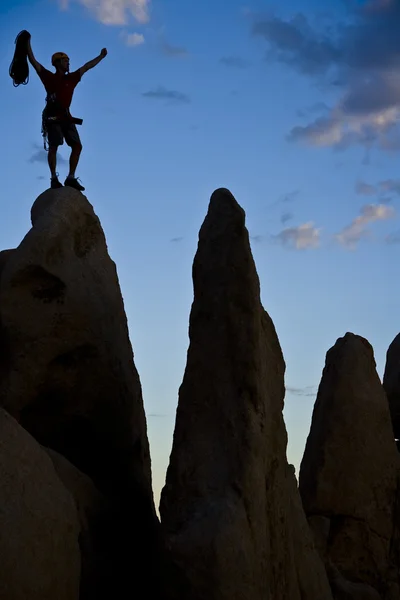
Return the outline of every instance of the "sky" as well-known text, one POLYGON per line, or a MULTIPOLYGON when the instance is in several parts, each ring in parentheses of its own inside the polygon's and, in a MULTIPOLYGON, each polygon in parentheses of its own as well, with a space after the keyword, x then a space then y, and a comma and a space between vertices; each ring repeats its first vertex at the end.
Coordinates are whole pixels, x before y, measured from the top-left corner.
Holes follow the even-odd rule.
MULTIPOLYGON (((15 248, 30 228, 30 208, 37 196, 49 186, 49 174, 41 136, 41 114, 45 100, 44 87, 31 67, 28 85, 14 88, 8 72, 18 31, 28 29, 36 59, 49 69, 53 51, 69 53, 72 71, 108 48, 106 60, 85 74, 74 95, 71 112, 84 120, 80 133, 84 149, 77 172, 105 231, 109 252, 117 265, 136 363, 142 383, 152 458, 153 481, 156 504, 163 484, 171 447, 178 393, 186 364, 189 313, 193 297, 191 270, 200 228, 207 211, 210 195, 218 187, 228 187, 245 210, 264 306, 274 321, 286 361, 286 394, 284 415, 289 438, 288 458, 298 470, 310 425, 313 406, 327 351, 347 330, 366 337, 374 347, 378 373, 382 378, 387 347, 400 329, 400 281, 396 274, 400 253, 400 124, 400 0, 288 0, 284 3, 265 0, 202 0, 2 0, 0 7, 0 94, 1 145, 0 248, 15 248)), ((67 174, 68 148, 61 147, 58 168, 62 181, 67 174)))

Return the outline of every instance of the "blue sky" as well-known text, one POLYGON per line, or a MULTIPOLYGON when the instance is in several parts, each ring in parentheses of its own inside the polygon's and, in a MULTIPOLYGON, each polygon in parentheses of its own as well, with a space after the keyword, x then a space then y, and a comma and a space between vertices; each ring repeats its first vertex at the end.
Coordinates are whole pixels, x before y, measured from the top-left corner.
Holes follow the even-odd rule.
MULTIPOLYGON (((192 298, 191 267, 200 227, 213 189, 228 186, 246 212, 252 247, 261 283, 263 304, 275 322, 287 365, 285 419, 289 435, 288 458, 298 467, 308 432, 313 405, 327 350, 348 330, 366 337, 374 347, 379 375, 383 374, 386 349, 400 329, 398 303, 400 284, 396 272, 400 247, 399 202, 400 192, 398 119, 400 112, 399 40, 400 0, 340 1, 295 0, 275 4, 266 0, 205 0, 198 2, 176 0, 3 0, 0 7, 0 112, 2 126, 0 220, 1 248, 16 247, 29 228, 29 210, 36 197, 48 186, 48 170, 40 131, 45 92, 32 68, 29 84, 15 89, 8 74, 17 32, 29 29, 36 58, 49 69, 51 53, 64 50, 71 58, 71 71, 108 48, 108 58, 86 74, 76 90, 70 112, 85 121, 80 131, 84 149, 77 173, 104 227, 111 256, 117 264, 136 361, 142 382, 152 454, 155 496, 158 500, 170 452, 178 392, 186 362, 188 320, 192 298)), ((68 174, 65 161, 57 167, 62 178, 68 174)), ((64 145, 60 153, 64 161, 69 157, 64 145)))

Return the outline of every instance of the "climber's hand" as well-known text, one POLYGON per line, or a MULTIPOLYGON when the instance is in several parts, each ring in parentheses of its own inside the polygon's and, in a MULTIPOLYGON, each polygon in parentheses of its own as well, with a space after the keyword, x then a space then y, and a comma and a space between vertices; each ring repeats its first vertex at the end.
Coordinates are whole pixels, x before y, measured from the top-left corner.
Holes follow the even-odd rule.
POLYGON ((107 52, 108 53, 106 48, 103 48, 101 51, 100 55, 103 59, 104 58, 107 56, 107 52))

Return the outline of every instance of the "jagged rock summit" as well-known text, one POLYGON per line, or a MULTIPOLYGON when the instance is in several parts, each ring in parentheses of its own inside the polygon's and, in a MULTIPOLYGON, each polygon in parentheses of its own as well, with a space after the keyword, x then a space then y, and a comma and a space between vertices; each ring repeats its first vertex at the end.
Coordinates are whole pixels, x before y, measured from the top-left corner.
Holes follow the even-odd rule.
POLYGON ((193 267, 194 300, 190 317, 190 342, 184 379, 180 389, 173 446, 160 506, 161 521, 168 557, 167 598, 184 600, 264 600, 268 598, 283 600, 329 600, 331 595, 323 565, 314 548, 302 508, 293 471, 286 461, 287 436, 282 416, 285 364, 272 320, 261 305, 259 283, 250 247, 244 212, 227 189, 219 189, 212 195, 207 215, 200 231, 198 248, 193 267))
MULTIPOLYGON (((331 564, 350 585, 359 584, 370 587, 370 594, 388 598, 389 589, 400 585, 399 566, 393 554, 396 525, 396 504, 400 499, 398 492, 400 458, 394 441, 387 399, 377 373, 372 347, 364 338, 348 333, 328 351, 312 419, 312 424, 300 470, 299 486, 305 511, 327 564, 331 564)), ((334 577, 337 585, 341 577, 334 577)))

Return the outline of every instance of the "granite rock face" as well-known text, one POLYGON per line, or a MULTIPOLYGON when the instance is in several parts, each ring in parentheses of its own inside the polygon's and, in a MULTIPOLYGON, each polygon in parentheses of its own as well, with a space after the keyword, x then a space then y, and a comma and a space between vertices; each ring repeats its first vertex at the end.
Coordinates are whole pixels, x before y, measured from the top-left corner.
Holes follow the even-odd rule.
POLYGON ((136 486, 151 503, 150 464, 145 420, 139 378, 134 366, 125 313, 114 263, 109 257, 102 228, 90 204, 83 195, 70 188, 45 191, 36 201, 32 209, 33 227, 5 262, 0 281, 0 314, 3 339, 7 341, 8 370, 0 382, 0 404, 22 424, 40 443, 57 451, 90 476, 100 488, 136 486))
POLYGON ((32 227, 18 247, 3 255, 0 277, 0 404, 42 445, 60 454, 91 479, 96 489, 107 498, 110 508, 108 518, 103 520, 103 535, 110 549, 109 574, 110 592, 114 593, 117 585, 138 587, 131 575, 132 561, 137 566, 137 578, 147 577, 157 532, 157 521, 153 500, 149 450, 140 381, 134 364, 126 317, 115 265, 109 256, 104 234, 99 221, 86 197, 71 188, 45 191, 35 202, 31 210, 32 227))
POLYGON ((107 584, 107 579, 109 563, 114 553, 113 549, 107 546, 108 539, 103 537, 103 525, 105 520, 109 519, 110 508, 106 499, 96 488, 88 476, 82 473, 62 456, 50 449, 45 449, 51 459, 57 475, 71 495, 76 506, 80 529, 79 540, 79 545, 81 561, 81 569, 79 591, 79 600, 93 600, 101 597, 107 584))
POLYGON ((11 256, 14 251, 13 249, 7 249, 9 250, 4 250, 0 251, 0 276, 1 278, 1 273, 4 268, 6 264, 6 263, 11 256))
POLYGON ((383 380, 383 385, 386 392, 389 404, 393 428, 394 436, 398 441, 400 438, 400 333, 393 341, 389 347, 387 353, 385 370, 383 380))
POLYGON ((207 216, 200 231, 198 248, 193 267, 194 297, 190 319, 190 342, 184 379, 180 389, 172 453, 160 505, 162 527, 168 559, 165 571, 168 598, 184 600, 264 600, 269 597, 284 600, 329 600, 331 596, 325 571, 314 546, 302 508, 293 471, 286 459, 287 436, 282 415, 285 364, 272 320, 261 305, 259 282, 250 248, 244 212, 229 191, 220 188, 212 195, 207 216))
POLYGON ((299 486, 305 511, 323 557, 337 568, 339 575, 350 582, 372 587, 370 594, 378 593, 385 597, 391 578, 398 584, 398 575, 393 575, 393 538, 396 515, 396 499, 400 462, 393 436, 387 399, 376 370, 372 347, 364 338, 348 333, 327 353, 325 366, 313 414, 311 428, 300 470, 299 486))
POLYGON ((0 578, 0 598, 7 600, 79 600, 81 566, 81 557, 79 543, 81 530, 77 508, 71 495, 58 476, 51 460, 45 450, 5 411, 0 408, 0 557, 1 561, 0 578))

